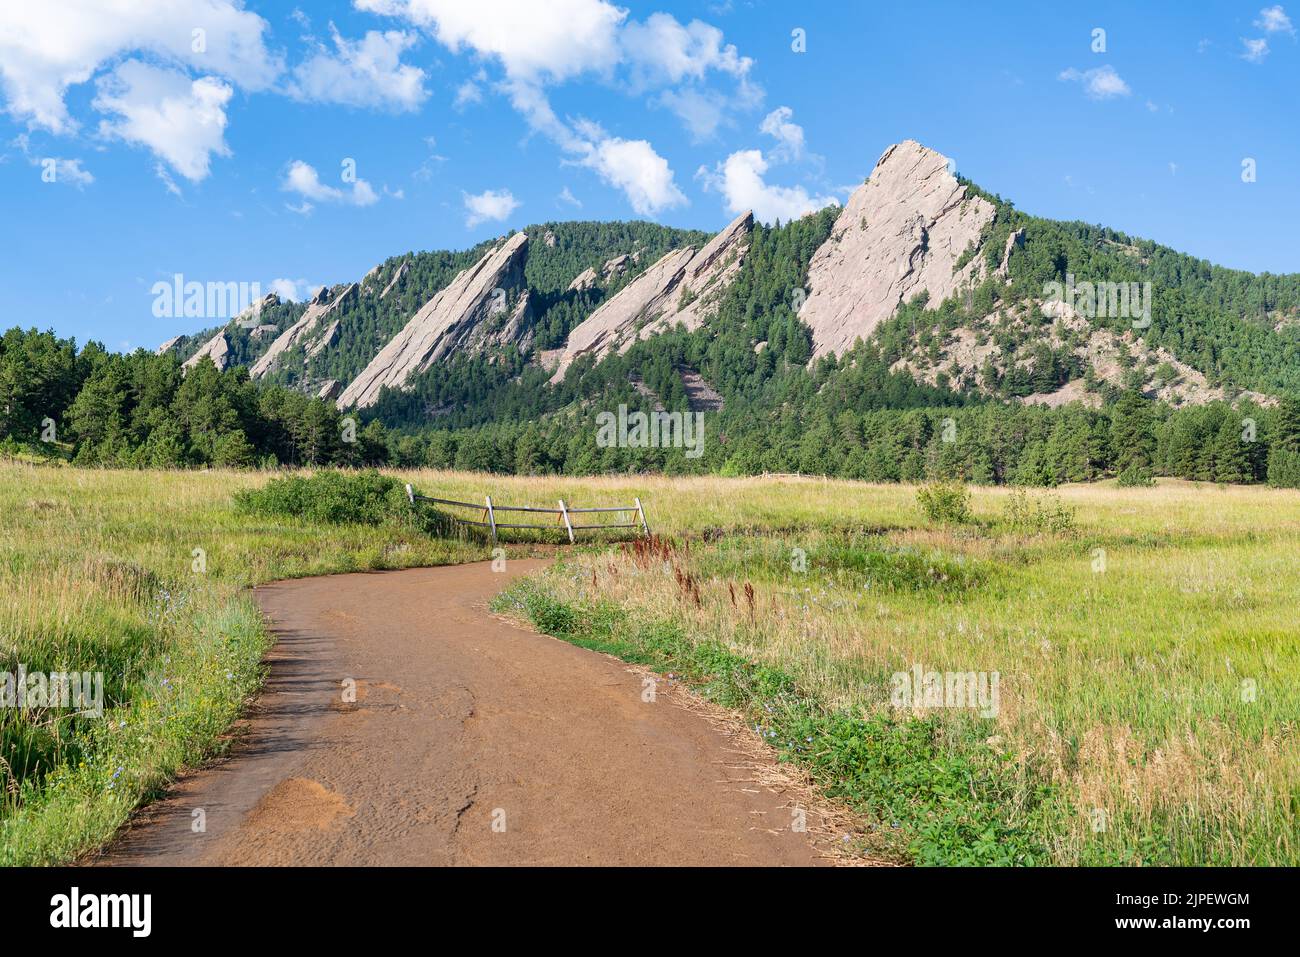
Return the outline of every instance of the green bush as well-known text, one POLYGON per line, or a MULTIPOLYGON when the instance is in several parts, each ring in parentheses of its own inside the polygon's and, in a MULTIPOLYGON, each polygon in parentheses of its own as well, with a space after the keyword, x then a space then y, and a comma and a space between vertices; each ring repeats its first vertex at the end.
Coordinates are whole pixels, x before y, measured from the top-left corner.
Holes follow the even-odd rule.
POLYGON ((1153 474, 1149 468, 1136 464, 1130 464, 1121 471, 1117 478, 1117 484, 1121 487, 1150 487, 1155 484, 1153 474))
POLYGON ((1051 494, 1037 499, 1022 491, 1013 491, 1007 499, 1004 509, 1003 522, 1010 530, 1027 534, 1046 533, 1068 533, 1073 531, 1075 526, 1075 510, 1063 504, 1057 496, 1051 494))
POLYGON ((267 516, 291 516, 318 523, 338 524, 394 525, 409 527, 430 534, 446 534, 449 524, 445 516, 425 504, 411 505, 401 480, 372 470, 352 472, 322 469, 309 477, 293 476, 271 480, 264 487, 237 492, 234 499, 238 508, 248 514, 267 516))
POLYGON ((967 524, 973 520, 970 503, 970 492, 963 484, 954 481, 930 482, 917 490, 918 503, 927 519, 931 522, 945 524, 967 524))

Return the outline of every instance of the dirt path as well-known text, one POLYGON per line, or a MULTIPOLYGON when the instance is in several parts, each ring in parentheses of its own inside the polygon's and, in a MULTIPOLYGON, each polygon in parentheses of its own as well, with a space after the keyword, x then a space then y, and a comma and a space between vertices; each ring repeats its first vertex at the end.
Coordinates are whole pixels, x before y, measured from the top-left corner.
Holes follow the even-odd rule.
POLYGON ((160 865, 738 864, 807 866, 819 860, 807 834, 790 831, 793 800, 760 786, 724 734, 662 693, 645 703, 641 676, 618 661, 521 629, 490 615, 486 604, 511 578, 538 569, 539 561, 513 560, 504 574, 484 564, 297 580, 266 586, 255 593, 280 638, 271 655, 271 675, 231 758, 183 779, 168 797, 142 814, 100 863, 160 865), (355 704, 344 699, 347 680, 355 680, 355 704))

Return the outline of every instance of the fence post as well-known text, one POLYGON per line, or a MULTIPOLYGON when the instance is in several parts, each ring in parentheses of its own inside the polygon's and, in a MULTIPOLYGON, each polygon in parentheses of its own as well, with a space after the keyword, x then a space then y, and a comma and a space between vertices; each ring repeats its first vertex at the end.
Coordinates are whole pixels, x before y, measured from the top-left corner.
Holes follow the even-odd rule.
POLYGON ((575 541, 573 528, 570 521, 567 509, 563 499, 559 499, 559 506, 568 534, 571 545, 575 541))
POLYGON ((498 541, 497 532, 491 497, 485 495, 486 509, 491 529, 493 544, 496 545, 498 541))
POLYGON ((638 496, 634 500, 646 537, 650 538, 650 531, 644 513, 643 506, 638 496))
POLYGON ((406 493, 410 502, 414 507, 415 501, 412 485, 408 482, 405 487, 406 493))

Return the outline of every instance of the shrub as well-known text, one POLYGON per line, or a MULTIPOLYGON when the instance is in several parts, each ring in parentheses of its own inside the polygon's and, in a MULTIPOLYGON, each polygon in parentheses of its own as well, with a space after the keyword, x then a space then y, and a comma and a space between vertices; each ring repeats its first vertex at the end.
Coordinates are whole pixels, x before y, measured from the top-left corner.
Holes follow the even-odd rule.
POLYGON ((961 482, 950 481, 930 482, 917 490, 918 503, 927 519, 932 522, 946 524, 965 524, 974 520, 971 512, 969 491, 961 482))
POLYGON ((407 526, 429 534, 444 534, 449 525, 444 515, 425 505, 412 506, 401 480, 372 470, 357 472, 319 471, 309 477, 293 476, 272 480, 262 487, 238 492, 235 496, 236 506, 248 514, 267 516, 292 516, 319 523, 407 526))
POLYGON ((1150 487, 1155 484, 1153 474, 1149 468, 1135 463, 1127 466, 1118 474, 1117 483, 1120 487, 1150 487))
POLYGON ((1004 509, 1003 522, 1010 530, 1029 534, 1042 533, 1071 533, 1075 526, 1075 510, 1063 504, 1057 496, 1051 494, 1037 499, 1022 491, 1013 491, 1008 498, 1004 509))

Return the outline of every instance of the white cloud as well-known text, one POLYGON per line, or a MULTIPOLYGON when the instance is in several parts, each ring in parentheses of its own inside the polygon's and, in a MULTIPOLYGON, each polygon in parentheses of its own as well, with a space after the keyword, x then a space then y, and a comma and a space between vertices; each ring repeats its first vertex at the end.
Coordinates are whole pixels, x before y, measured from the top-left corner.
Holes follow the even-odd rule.
POLYGON ((577 208, 582 208, 582 202, 574 196, 568 186, 565 186, 557 198, 558 201, 577 208))
POLYGON ((352 41, 342 36, 331 24, 334 52, 319 44, 310 57, 294 68, 288 92, 296 98, 309 101, 363 107, 379 107, 402 111, 415 111, 428 95, 424 85, 426 74, 422 69, 401 62, 401 54, 418 42, 418 36, 398 31, 368 31, 361 40, 352 41))
POLYGON ((89 81, 105 64, 130 51, 144 51, 169 65, 221 76, 247 90, 267 89, 281 71, 281 62, 266 49, 263 33, 269 28, 266 21, 234 0, 169 0, 165 3, 143 3, 138 0, 63 0, 59 3, 0 2, 0 85, 7 111, 16 118, 61 134, 76 128, 63 100, 68 87, 89 81))
POLYGON ((157 162, 154 168, 155 174, 164 185, 167 191, 171 194, 177 196, 182 196, 182 192, 162 162, 157 162))
POLYGON ((44 169, 51 169, 54 175, 53 182, 71 185, 81 190, 95 181, 95 177, 81 166, 81 160, 51 157, 44 159, 33 158, 34 165, 40 165, 44 169))
POLYGON ((1252 63, 1262 63, 1270 51, 1267 39, 1263 38, 1253 39, 1241 38, 1244 50, 1240 57, 1252 63))
POLYGON ((314 286, 305 279, 278 278, 272 280, 269 284, 269 291, 279 296, 281 300, 298 302, 311 298, 318 286, 314 286))
POLYGON ((805 145, 804 131, 802 127, 792 121, 793 110, 785 105, 774 110, 766 116, 760 125, 760 131, 773 137, 779 142, 772 155, 775 161, 797 161, 803 157, 805 145))
POLYGON ((1131 90, 1127 84, 1111 66, 1107 65, 1082 72, 1072 68, 1062 71, 1058 76, 1059 81, 1080 82, 1089 99, 1104 100, 1131 94, 1131 90))
POLYGON ((430 30, 439 42, 456 53, 468 48, 479 55, 498 59, 511 78, 536 82, 561 81, 587 71, 600 71, 612 68, 619 59, 618 30, 627 12, 601 0, 455 0, 354 0, 356 7, 362 11, 401 17, 430 30))
MULTIPOLYGON (((33 152, 28 134, 22 132, 10 144, 18 147, 31 165, 41 169, 40 175, 43 182, 61 183, 73 186, 80 190, 95 182, 93 174, 83 168, 81 160, 42 155, 33 152)), ((0 153, 0 163, 7 161, 8 156, 0 153)))
POLYGON ((644 140, 629 140, 607 136, 594 124, 584 123, 579 127, 592 138, 584 147, 585 156, 578 163, 594 170, 605 182, 622 190, 634 210, 640 215, 653 215, 665 209, 687 204, 687 199, 675 184, 674 173, 664 158, 656 153, 650 143, 644 140))
POLYGON ((1286 33, 1294 35, 1296 30, 1281 4, 1261 9, 1258 19, 1254 20, 1254 25, 1268 33, 1286 33))
POLYGON ((480 84, 487 78, 482 70, 472 79, 466 80, 457 87, 457 91, 453 106, 458 110, 464 110, 469 106, 481 102, 483 97, 483 91, 480 84))
POLYGON ((729 103, 728 98, 714 90, 689 87, 678 90, 666 90, 653 101, 671 110, 681 121, 695 143, 711 139, 726 120, 729 103))
POLYGON ((755 217, 761 221, 770 223, 778 219, 787 221, 838 203, 834 197, 811 195, 802 187, 785 187, 768 184, 764 178, 770 166, 760 150, 746 150, 733 153, 711 171, 702 166, 696 174, 706 189, 719 191, 724 197, 727 208, 733 215, 752 209, 755 217))
MULTIPOLYGON (((753 62, 724 41, 722 31, 696 19, 684 25, 668 14, 654 13, 643 22, 627 22, 627 11, 603 0, 473 0, 353 0, 358 9, 402 18, 429 31, 439 42, 456 53, 464 50, 501 65, 505 75, 500 87, 532 129, 545 135, 578 164, 595 170, 604 181, 623 190, 634 210, 643 215, 686 202, 667 163, 646 140, 607 136, 589 124, 559 118, 553 110, 545 88, 589 73, 614 84, 620 67, 632 91, 640 94, 653 87, 679 85, 678 89, 666 90, 654 101, 676 112, 696 140, 710 137, 725 119, 727 109, 759 103, 763 92, 747 80, 753 62), (734 79, 737 91, 731 97, 699 86, 709 75, 718 73, 734 79)), ((455 105, 461 108, 481 97, 480 78, 460 88, 455 105)))
POLYGON ((710 70, 717 70, 739 78, 745 76, 752 65, 750 58, 740 56, 734 45, 724 44, 722 30, 697 20, 684 25, 667 13, 654 13, 643 23, 631 22, 622 30, 621 43, 634 80, 639 84, 676 84, 686 80, 702 81, 710 70))
MULTIPOLYGON (((337 188, 322 182, 316 169, 302 160, 294 160, 290 164, 281 188, 286 191, 296 193, 305 200, 353 205, 362 207, 371 205, 378 201, 378 196, 367 181, 359 178, 350 184, 351 190, 337 188)), ((293 212, 309 213, 313 207, 308 201, 297 207, 289 207, 293 212)))
POLYGON ((211 76, 193 80, 180 71, 161 68, 135 60, 127 60, 97 82, 98 93, 92 104, 99 112, 116 115, 118 119, 101 121, 100 134, 146 146, 181 175, 195 183, 208 175, 212 154, 227 156, 231 153, 223 140, 227 121, 225 110, 233 92, 230 85, 211 76))
POLYGON ((465 223, 467 228, 473 228, 483 222, 506 220, 521 204, 513 196, 509 189, 487 190, 479 194, 463 194, 463 200, 467 215, 465 223))

